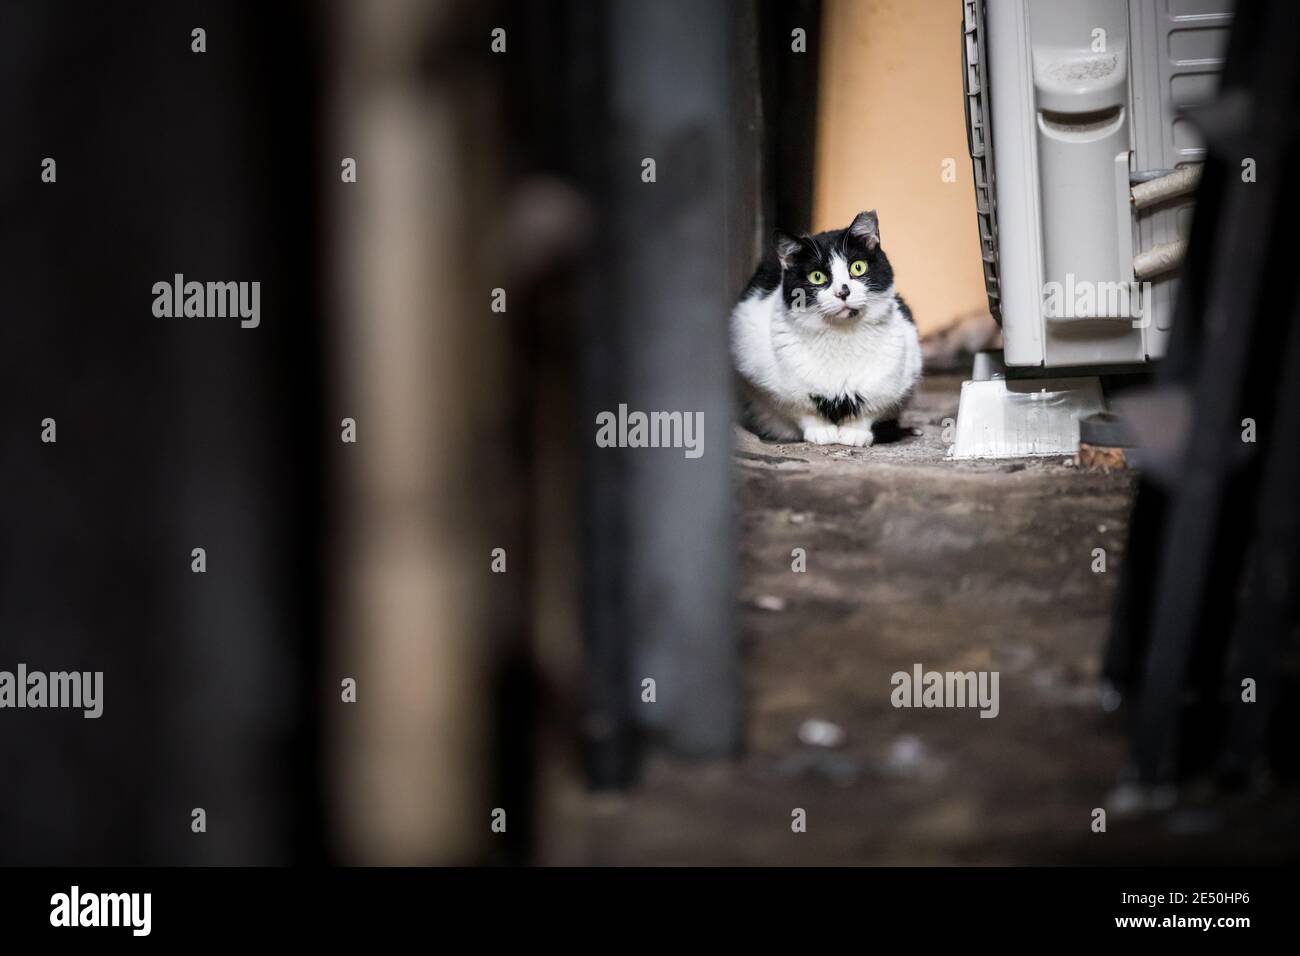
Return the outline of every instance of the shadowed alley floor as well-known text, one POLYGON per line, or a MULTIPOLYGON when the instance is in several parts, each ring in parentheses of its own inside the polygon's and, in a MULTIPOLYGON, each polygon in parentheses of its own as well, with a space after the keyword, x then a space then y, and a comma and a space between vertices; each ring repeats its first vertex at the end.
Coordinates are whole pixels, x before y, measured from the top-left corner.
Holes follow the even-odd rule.
POLYGON ((1062 459, 966 463, 946 462, 945 419, 956 418, 959 378, 928 378, 903 421, 923 434, 867 449, 765 443, 737 429, 739 596, 748 708, 746 753, 739 761, 697 763, 654 757, 638 787, 624 794, 587 794, 571 779, 554 787, 543 811, 541 861, 568 864, 885 864, 1265 861, 1296 853, 1297 811, 1275 794, 1262 805, 1244 799, 1188 804, 1158 816, 1124 817, 1112 804, 1106 833, 1092 833, 1092 808, 1105 806, 1126 758, 1120 716, 1103 710, 1098 670, 1120 566, 1134 481, 1129 473, 1085 473, 1062 459), (891 675, 918 665, 937 671, 998 671, 1000 713, 983 720, 976 709, 897 709, 891 705, 891 675), (829 721, 844 732, 838 747, 801 743, 800 727, 810 720, 829 721), (791 832, 793 809, 806 810, 807 832, 791 832), (1107 572, 1093 573, 1094 548, 1106 549, 1107 572), (796 547, 806 550, 806 573, 791 570, 796 547))

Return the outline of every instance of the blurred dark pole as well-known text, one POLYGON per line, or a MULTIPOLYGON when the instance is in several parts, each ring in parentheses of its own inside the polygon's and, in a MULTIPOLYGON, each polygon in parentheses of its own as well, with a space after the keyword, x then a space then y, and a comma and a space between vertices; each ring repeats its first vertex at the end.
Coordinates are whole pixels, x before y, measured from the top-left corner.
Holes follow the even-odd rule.
POLYGON ((758 149, 748 123, 737 123, 731 86, 733 57, 754 57, 755 22, 751 5, 702 4, 681 0, 653 4, 620 0, 611 8, 610 41, 616 69, 610 84, 611 125, 616 137, 610 177, 610 244, 604 251, 609 282, 600 311, 621 324, 626 379, 594 391, 599 408, 703 412, 703 456, 689 460, 681 449, 595 449, 594 454, 622 458, 625 471, 626 620, 615 638, 630 641, 629 670, 622 688, 637 724, 676 752, 702 756, 726 755, 736 751, 741 738, 740 673, 732 610, 731 377, 726 320, 745 259, 752 260, 758 205, 758 149), (645 679, 655 680, 656 702, 642 701, 645 679), (654 160, 656 181, 643 182, 643 162, 654 160))
POLYGON ((572 368, 579 385, 572 439, 582 472, 576 499, 581 516, 583 659, 581 723, 588 779, 597 786, 625 786, 636 777, 639 750, 656 742, 676 753, 703 756, 735 754, 741 739, 740 667, 732 611, 731 375, 727 341, 727 314, 766 244, 776 215, 798 229, 810 219, 820 3, 577 3, 558 1, 516 7, 516 29, 529 39, 511 77, 513 151, 520 175, 544 173, 572 183, 593 219, 583 256, 564 271, 568 294, 549 288, 544 314, 558 324, 566 301, 575 320, 567 332, 548 324, 538 335, 577 341, 572 368), (608 449, 595 446, 595 417, 624 403, 633 410, 704 412, 704 456, 686 460, 681 449, 608 449), (806 52, 796 52, 791 30, 806 28, 806 52), (655 181, 642 181, 646 159, 655 162, 655 181), (655 701, 642 700, 646 679, 655 681, 655 701))
POLYGON ((0 552, 0 668, 104 671, 104 714, 96 720, 57 710, 0 711, 0 864, 278 864, 321 859, 317 713, 322 447, 319 316, 319 237, 313 177, 321 165, 316 127, 319 23, 311 4, 141 2, 129 4, 7 3, 0 7, 0 209, 0 250, 6 301, 0 328, 0 438, 5 494, 0 552), (261 325, 243 330, 237 318, 154 317, 152 285, 177 273, 191 280, 261 282, 261 325), (41 443, 41 421, 57 421, 57 443, 41 443), (206 549, 206 573, 191 572, 192 548, 206 549), (194 808, 206 811, 207 833, 191 831, 194 808), (45 157, 56 160, 57 181, 41 182, 45 157), (192 51, 194 28, 206 30, 206 53, 192 51))
POLYGON ((1300 207, 1300 190, 1284 170, 1297 144, 1300 82, 1291 4, 1275 2, 1239 6, 1219 97, 1196 116, 1209 148, 1168 356, 1159 372, 1157 389, 1145 399, 1131 399, 1128 411, 1152 450, 1139 491, 1106 666, 1106 675, 1126 693, 1131 710, 1136 765, 1143 781, 1158 784, 1202 773, 1258 769, 1266 763, 1267 725, 1285 694, 1278 678, 1282 656, 1294 644, 1296 551, 1289 530, 1298 524, 1293 477, 1297 422, 1289 407, 1300 370, 1295 361, 1300 291, 1296 287, 1289 235, 1300 207), (1258 701, 1242 701, 1242 681, 1256 681, 1258 701), (1246 418, 1255 422, 1255 441, 1243 441, 1246 418), (1247 179, 1242 170, 1247 160, 1259 173, 1247 179))

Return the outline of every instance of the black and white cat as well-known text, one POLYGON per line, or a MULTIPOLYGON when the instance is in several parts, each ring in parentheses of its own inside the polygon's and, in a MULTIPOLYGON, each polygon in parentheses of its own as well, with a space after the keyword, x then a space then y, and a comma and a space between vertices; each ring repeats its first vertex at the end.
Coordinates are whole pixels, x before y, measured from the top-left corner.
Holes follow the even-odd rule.
POLYGON ((848 228, 798 238, 778 231, 773 251, 759 267, 731 314, 732 355, 740 378, 746 427, 771 440, 864 446, 873 443, 872 426, 894 426, 921 375, 921 350, 910 310, 896 292, 890 265, 881 245, 875 210, 858 214, 848 228))

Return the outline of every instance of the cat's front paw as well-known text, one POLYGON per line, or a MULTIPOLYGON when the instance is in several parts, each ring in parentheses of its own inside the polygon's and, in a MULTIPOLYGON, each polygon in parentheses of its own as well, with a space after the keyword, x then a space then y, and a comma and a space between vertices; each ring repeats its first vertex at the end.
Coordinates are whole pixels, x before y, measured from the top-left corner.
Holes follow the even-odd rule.
POLYGON ((864 447, 872 445, 874 438, 872 430, 870 426, 863 427, 859 426, 848 426, 840 425, 839 430, 839 443, 845 445, 856 447, 864 447))
POLYGON ((818 424, 805 427, 803 431, 804 441, 814 444, 821 445, 835 444, 839 442, 839 428, 833 424, 818 424))

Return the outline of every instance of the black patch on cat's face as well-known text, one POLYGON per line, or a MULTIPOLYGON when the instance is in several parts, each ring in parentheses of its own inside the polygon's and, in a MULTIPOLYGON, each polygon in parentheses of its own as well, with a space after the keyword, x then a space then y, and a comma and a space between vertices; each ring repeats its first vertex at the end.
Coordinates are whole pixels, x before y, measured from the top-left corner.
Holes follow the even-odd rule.
POLYGON ((814 285, 808 278, 813 271, 820 271, 830 278, 832 258, 838 253, 849 263, 861 258, 868 263, 867 275, 857 278, 873 293, 882 293, 894 283, 892 269, 879 241, 873 212, 859 215, 849 228, 824 232, 809 236, 796 237, 777 231, 776 242, 778 258, 783 268, 782 281, 783 297, 788 307, 816 308, 817 292, 827 289, 826 285, 814 285))
POLYGON ((809 396, 820 416, 834 424, 838 425, 841 421, 858 417, 861 412, 863 400, 859 394, 854 393, 850 395, 842 395, 831 398, 815 394, 809 396))

